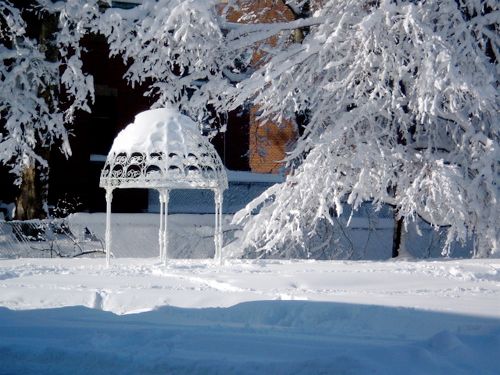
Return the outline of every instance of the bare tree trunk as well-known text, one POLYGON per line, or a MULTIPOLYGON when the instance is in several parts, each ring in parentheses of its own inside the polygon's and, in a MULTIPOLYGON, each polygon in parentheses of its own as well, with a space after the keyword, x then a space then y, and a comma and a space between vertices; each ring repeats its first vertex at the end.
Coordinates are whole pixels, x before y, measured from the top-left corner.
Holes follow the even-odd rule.
POLYGON ((19 194, 16 200, 16 209, 14 218, 17 220, 29 220, 37 218, 44 218, 48 215, 45 208, 45 204, 47 193, 47 174, 37 168, 34 162, 24 168, 22 174, 22 181, 19 194))
MULTIPOLYGON (((24 168, 21 175, 21 183, 18 197, 16 199, 16 210, 14 218, 17 220, 27 220, 39 218, 46 218, 48 214, 47 210, 48 184, 49 171, 48 167, 44 167, 32 160, 30 160, 24 168)), ((55 31, 57 30, 58 20, 57 15, 47 15, 41 22, 39 33, 39 43, 41 51, 45 51, 45 58, 52 63, 58 60, 58 50, 51 40, 55 31)), ((57 91, 57 82, 53 86, 44 90, 40 89, 39 96, 43 98, 47 103, 53 103, 53 97, 57 91)), ((50 147, 46 145, 43 139, 38 139, 38 149, 37 153, 45 159, 48 164, 50 152, 50 147)))
POLYGON ((392 258, 396 258, 400 255, 400 251, 404 241, 403 234, 404 227, 402 218, 397 219, 399 218, 396 217, 396 213, 394 213, 394 226, 393 235, 392 254, 392 258))
MULTIPOLYGON (((394 226, 393 227, 392 256, 393 259, 401 255, 402 246, 404 246, 404 236, 403 231, 405 230, 404 225, 404 219, 398 217, 398 212, 397 207, 393 206, 392 209, 394 226)), ((389 190, 390 195, 395 198, 397 194, 397 186, 392 186, 389 190)))

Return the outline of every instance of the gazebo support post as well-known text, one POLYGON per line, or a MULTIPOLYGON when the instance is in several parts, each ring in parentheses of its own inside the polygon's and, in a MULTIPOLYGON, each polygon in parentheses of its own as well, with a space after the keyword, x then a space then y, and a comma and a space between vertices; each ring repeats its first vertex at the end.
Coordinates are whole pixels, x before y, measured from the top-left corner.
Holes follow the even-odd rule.
POLYGON ((222 228, 222 205, 223 197, 220 189, 214 189, 215 201, 215 228, 214 232, 215 252, 214 257, 217 262, 222 265, 222 247, 223 243, 222 228))
POLYGON ((160 218, 159 239, 159 260, 163 262, 163 256, 164 248, 163 250, 164 242, 163 236, 164 230, 164 209, 165 207, 164 196, 161 190, 158 190, 159 195, 160 209, 160 218))
POLYGON ((168 260, 168 245, 169 241, 168 236, 168 211, 169 193, 169 189, 162 189, 160 192, 160 201, 163 201, 163 212, 160 213, 163 217, 163 231, 162 235, 159 236, 162 237, 163 242, 164 243, 160 244, 161 258, 162 262, 166 265, 168 260))
POLYGON ((106 262, 106 266, 109 267, 110 263, 110 257, 112 240, 111 225, 111 206, 113 194, 113 188, 106 188, 106 225, 105 240, 106 262))

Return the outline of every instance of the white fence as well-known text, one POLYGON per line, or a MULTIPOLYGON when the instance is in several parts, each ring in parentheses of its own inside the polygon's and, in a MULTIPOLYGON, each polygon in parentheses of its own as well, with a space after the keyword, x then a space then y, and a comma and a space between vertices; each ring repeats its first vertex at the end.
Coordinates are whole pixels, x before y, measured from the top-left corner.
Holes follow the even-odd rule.
MULTIPOLYGON (((24 221, 0 221, 0 258, 35 257, 76 257, 80 256, 101 257, 104 252, 105 214, 99 213, 94 214, 78 213, 63 219, 24 221)), ((335 232, 332 247, 325 250, 328 254, 313 254, 315 259, 386 259, 391 257, 393 221, 388 212, 376 213, 367 205, 366 210, 357 213, 347 228, 342 217, 335 232)), ((113 241, 111 254, 116 258, 144 258, 157 257, 159 251, 158 244, 159 214, 112 214, 113 241)), ((214 217, 210 214, 169 214, 169 258, 212 258, 214 253, 213 231, 214 227, 214 217)), ((422 223, 418 232, 414 226, 410 226, 407 236, 407 247, 413 257, 420 258, 433 258, 441 256, 441 252, 446 229, 436 231, 422 223)), ((239 228, 230 226, 231 215, 224 215, 224 244, 223 255, 230 257, 252 257, 243 252, 239 240, 239 228)), ((457 243, 452 246, 451 257, 471 257, 471 242, 463 246, 457 243)))
POLYGON ((101 239, 86 228, 83 232, 76 234, 71 230, 67 219, 49 219, 47 220, 13 221, 0 221, 0 257, 5 258, 31 257, 36 258, 68 257, 89 256, 102 256, 104 252, 104 245, 101 239))

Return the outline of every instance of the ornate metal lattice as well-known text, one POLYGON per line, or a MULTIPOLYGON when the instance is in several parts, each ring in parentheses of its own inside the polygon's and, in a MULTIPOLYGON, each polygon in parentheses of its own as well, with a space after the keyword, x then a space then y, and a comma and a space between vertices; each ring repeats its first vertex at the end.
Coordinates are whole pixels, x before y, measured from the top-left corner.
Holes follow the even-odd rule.
MULTIPOLYGON (((192 126, 183 127, 177 123, 173 127, 161 132, 164 138, 156 143, 162 146, 166 146, 165 149, 159 149, 149 146, 147 150, 134 149, 124 150, 117 150, 111 149, 101 174, 100 186, 104 188, 166 188, 173 189, 190 188, 213 189, 218 188, 227 189, 227 176, 219 156, 211 144, 192 126)), ((164 122, 165 126, 171 125, 171 122, 164 122)), ((186 117, 186 121, 192 121, 186 117)))
POLYGON ((129 154, 123 152, 110 154, 102 171, 100 182, 100 187, 127 188, 141 187, 150 188, 202 188, 211 189, 220 187, 227 188, 227 178, 222 168, 222 164, 218 156, 208 152, 190 152, 186 155, 175 152, 163 152, 159 151, 154 153, 136 152, 129 154))

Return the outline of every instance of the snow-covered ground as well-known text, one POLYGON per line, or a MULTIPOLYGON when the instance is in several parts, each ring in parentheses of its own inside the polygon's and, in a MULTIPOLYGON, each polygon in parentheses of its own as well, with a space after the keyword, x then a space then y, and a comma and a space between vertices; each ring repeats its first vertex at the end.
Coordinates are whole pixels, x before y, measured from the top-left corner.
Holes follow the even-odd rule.
POLYGON ((174 260, 164 267, 156 259, 118 258, 106 270, 103 259, 17 259, 0 261, 0 333, 0 374, 56 373, 193 374, 452 374, 498 374, 500 362, 500 260, 375 261, 365 262, 331 261, 226 261, 222 267, 208 260, 174 260))

